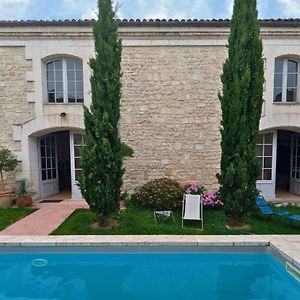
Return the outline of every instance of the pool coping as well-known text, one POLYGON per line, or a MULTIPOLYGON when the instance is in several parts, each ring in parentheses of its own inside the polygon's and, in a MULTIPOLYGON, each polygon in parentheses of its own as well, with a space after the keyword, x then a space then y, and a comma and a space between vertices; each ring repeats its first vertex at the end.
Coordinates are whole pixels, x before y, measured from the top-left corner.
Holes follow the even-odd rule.
POLYGON ((66 247, 70 246, 99 247, 111 246, 130 247, 159 247, 182 246, 205 247, 213 247, 217 246, 222 247, 269 247, 280 255, 285 260, 300 268, 300 235, 76 235, 54 236, 29 236, 0 236, 0 248, 9 247, 66 247))

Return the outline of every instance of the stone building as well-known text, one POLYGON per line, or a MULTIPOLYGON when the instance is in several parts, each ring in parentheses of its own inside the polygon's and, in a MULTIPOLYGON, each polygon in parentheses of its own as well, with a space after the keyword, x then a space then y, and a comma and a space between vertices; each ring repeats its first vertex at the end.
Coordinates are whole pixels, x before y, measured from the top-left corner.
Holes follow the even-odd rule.
MULTIPOLYGON (((217 94, 221 89, 220 75, 227 52, 226 46, 229 29, 229 20, 200 20, 196 21, 160 20, 122 20, 120 24, 120 32, 123 42, 122 67, 123 80, 120 130, 122 139, 134 148, 134 157, 126 160, 125 188, 130 190, 153 178, 170 176, 182 181, 192 179, 214 190, 218 186, 215 174, 219 171, 220 157, 220 137, 219 130, 221 111, 217 94)), ((7 185, 22 177, 31 179, 39 197, 43 198, 69 189, 74 199, 80 198, 80 193, 76 185, 76 179, 80 171, 80 147, 83 137, 83 103, 87 105, 91 102, 88 60, 95 53, 90 21, 0 21, 0 144, 8 147, 16 153, 19 161, 17 172, 6 177, 7 185)), ((260 127, 261 132, 257 155, 262 162, 261 178, 257 183, 267 197, 274 198, 277 190, 285 190, 295 194, 300 194, 300 112, 300 20, 261 20, 261 30, 264 47, 265 73, 264 104, 260 127)))

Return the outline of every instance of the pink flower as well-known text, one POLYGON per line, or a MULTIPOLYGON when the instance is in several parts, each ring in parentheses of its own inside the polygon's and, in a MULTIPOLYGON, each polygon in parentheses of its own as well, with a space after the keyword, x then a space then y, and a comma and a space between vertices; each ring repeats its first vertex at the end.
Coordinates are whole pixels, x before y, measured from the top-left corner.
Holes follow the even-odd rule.
POLYGON ((186 181, 185 183, 186 193, 188 194, 192 194, 201 195, 206 189, 202 186, 198 184, 191 181, 186 181))
POLYGON ((225 205, 218 199, 217 193, 216 193, 212 191, 204 191, 202 195, 203 203, 204 206, 209 207, 217 207, 225 205))

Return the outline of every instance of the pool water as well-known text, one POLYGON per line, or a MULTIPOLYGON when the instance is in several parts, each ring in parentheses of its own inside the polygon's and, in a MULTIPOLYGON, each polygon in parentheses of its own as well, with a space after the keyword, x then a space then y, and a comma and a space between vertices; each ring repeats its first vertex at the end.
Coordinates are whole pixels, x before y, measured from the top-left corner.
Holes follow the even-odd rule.
POLYGON ((116 253, 112 254, 104 253, 67 254, 59 253, 36 253, 26 254, 16 253, 14 254, 0 254, 0 299, 15 299, 19 300, 32 299, 38 300, 47 299, 81 300, 94 299, 118 299, 123 300, 132 299, 158 299, 171 300, 182 299, 187 300, 200 299, 211 300, 218 299, 243 300, 250 299, 295 300, 300 299, 300 283, 287 273, 283 264, 271 255, 264 253, 146 253, 116 253))

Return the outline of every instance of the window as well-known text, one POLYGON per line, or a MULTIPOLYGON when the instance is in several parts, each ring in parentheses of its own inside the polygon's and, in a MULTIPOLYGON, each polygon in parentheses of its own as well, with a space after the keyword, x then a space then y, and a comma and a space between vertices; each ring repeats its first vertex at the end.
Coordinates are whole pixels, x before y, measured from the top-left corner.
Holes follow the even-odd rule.
POLYGON ((46 64, 47 88, 47 95, 49 103, 81 103, 84 101, 83 90, 83 71, 82 62, 79 60, 71 58, 64 58, 62 59, 54 60, 46 64))
POLYGON ((274 93, 273 102, 286 102, 288 103, 300 101, 300 91, 299 87, 300 83, 299 70, 299 62, 295 60, 289 59, 276 59, 275 62, 274 86, 274 93))
POLYGON ((259 136, 259 141, 257 147, 257 157, 260 163, 261 167, 261 172, 259 177, 258 180, 272 180, 272 163, 273 143, 273 136, 272 132, 267 134, 263 134, 259 136))

